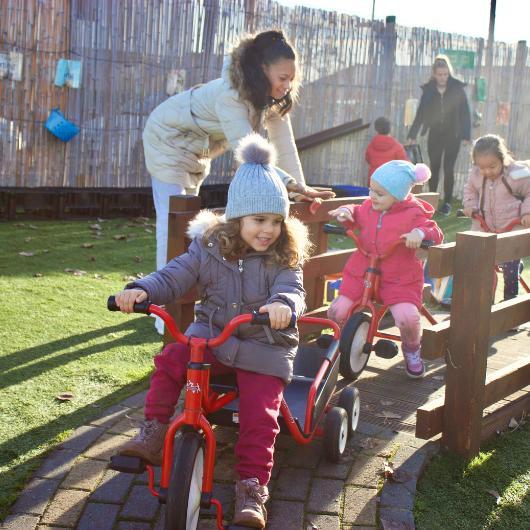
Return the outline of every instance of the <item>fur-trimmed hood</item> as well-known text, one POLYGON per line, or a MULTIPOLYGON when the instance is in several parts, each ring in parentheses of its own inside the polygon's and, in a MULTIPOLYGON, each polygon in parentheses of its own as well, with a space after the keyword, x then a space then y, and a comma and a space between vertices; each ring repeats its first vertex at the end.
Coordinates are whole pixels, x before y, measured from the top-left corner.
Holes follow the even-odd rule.
MULTIPOLYGON (((200 211, 189 223, 186 234, 191 240, 203 237, 207 230, 215 226, 226 222, 224 214, 217 214, 210 210, 205 209, 200 211)), ((304 223, 293 217, 288 217, 285 221, 289 226, 295 237, 294 237, 297 247, 298 255, 303 258, 299 264, 302 265, 313 244, 310 242, 308 229, 304 223)))

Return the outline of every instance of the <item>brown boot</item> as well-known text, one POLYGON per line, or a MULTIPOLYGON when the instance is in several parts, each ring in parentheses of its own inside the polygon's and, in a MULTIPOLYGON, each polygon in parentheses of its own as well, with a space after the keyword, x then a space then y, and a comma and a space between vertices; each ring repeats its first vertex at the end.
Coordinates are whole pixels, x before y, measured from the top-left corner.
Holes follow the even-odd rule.
POLYGON ((135 456, 140 457, 148 463, 154 465, 160 465, 162 461, 162 454, 165 436, 168 426, 167 424, 162 424, 157 419, 143 421, 139 432, 133 439, 127 442, 119 452, 120 455, 135 456))
POLYGON ((235 513, 233 523, 235 525, 239 525, 262 529, 266 527, 267 513, 265 505, 269 497, 267 486, 261 486, 257 478, 251 478, 236 482, 236 490, 235 513))

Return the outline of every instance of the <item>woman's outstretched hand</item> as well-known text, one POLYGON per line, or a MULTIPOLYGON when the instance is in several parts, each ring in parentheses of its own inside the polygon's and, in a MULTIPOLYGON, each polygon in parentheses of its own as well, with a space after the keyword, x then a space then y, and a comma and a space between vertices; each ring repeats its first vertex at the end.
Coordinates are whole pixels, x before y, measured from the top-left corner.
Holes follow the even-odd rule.
POLYGON ((309 186, 301 184, 294 184, 287 187, 288 191, 293 195, 294 200, 299 201, 307 200, 311 201, 314 199, 319 198, 324 200, 334 198, 336 194, 330 190, 317 190, 309 186))

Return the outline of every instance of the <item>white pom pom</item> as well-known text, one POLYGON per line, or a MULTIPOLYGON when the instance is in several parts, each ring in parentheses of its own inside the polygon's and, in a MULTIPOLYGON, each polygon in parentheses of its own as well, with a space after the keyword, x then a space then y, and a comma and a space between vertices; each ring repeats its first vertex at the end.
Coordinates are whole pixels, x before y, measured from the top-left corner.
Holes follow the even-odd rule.
POLYGON ((423 163, 419 163, 414 166, 415 175, 417 184, 418 183, 423 183, 430 179, 431 177, 431 171, 429 167, 425 164, 423 163))
POLYGON ((273 146, 267 140, 257 133, 251 133, 240 140, 235 152, 236 160, 241 164, 246 163, 250 163, 276 166, 276 152, 273 146))

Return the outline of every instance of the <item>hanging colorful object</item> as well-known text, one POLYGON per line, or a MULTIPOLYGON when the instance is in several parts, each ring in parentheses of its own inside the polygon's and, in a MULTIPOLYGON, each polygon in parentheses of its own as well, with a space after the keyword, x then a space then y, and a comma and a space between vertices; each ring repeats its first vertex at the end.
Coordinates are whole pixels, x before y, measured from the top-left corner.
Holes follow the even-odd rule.
POLYGON ((82 64, 81 61, 63 59, 59 59, 57 63, 56 74, 54 84, 61 87, 65 86, 69 88, 80 88, 82 64))
POLYGON ((52 109, 48 118, 45 123, 45 128, 55 136, 64 142, 68 142, 79 133, 80 129, 72 122, 66 119, 59 108, 52 109))

